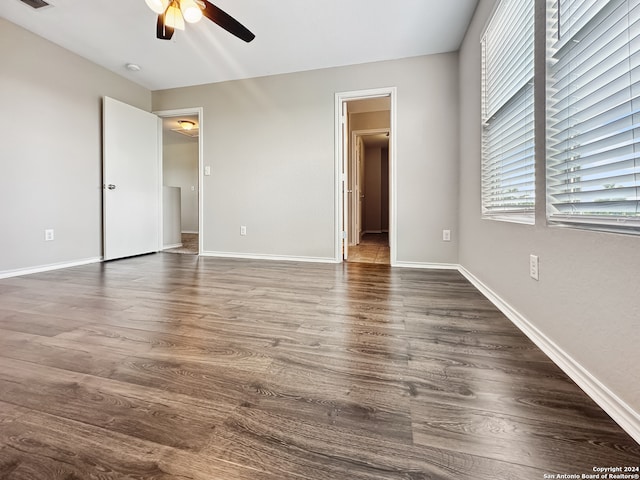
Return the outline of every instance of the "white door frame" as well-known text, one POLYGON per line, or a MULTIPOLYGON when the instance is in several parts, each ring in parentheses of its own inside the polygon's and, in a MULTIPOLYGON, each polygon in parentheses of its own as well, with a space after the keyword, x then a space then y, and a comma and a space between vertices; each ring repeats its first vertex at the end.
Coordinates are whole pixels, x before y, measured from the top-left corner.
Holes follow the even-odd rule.
POLYGON ((348 134, 350 121, 348 113, 348 106, 347 102, 342 102, 340 116, 340 125, 342 138, 340 151, 343 156, 343 160, 341 164, 341 186, 339 187, 342 191, 343 197, 343 202, 341 211, 343 216, 342 225, 341 243, 342 249, 342 260, 348 260, 349 246, 348 220, 351 214, 349 210, 349 200, 353 198, 352 192, 350 188, 349 171, 350 166, 349 161, 349 138, 348 134), (344 197, 346 193, 347 197, 344 197))
POLYGON ((359 143, 364 141, 359 137, 352 135, 351 142, 351 155, 349 159, 350 167, 348 171, 351 176, 349 179, 349 188, 353 191, 350 215, 345 223, 349 229, 349 237, 352 241, 354 245, 359 245, 361 238, 360 238, 362 215, 362 207, 360 203, 362 188, 362 174, 363 158, 364 152, 361 150, 365 147, 359 143))
POLYGON ((203 199, 204 195, 203 190, 203 127, 204 122, 202 107, 192 107, 180 109, 155 111, 153 113, 159 117, 159 155, 160 177, 160 210, 161 214, 160 231, 160 252, 162 248, 163 227, 162 222, 163 202, 162 194, 163 176, 163 147, 162 120, 165 118, 192 115, 197 115, 199 131, 198 140, 198 255, 203 251, 203 199))
POLYGON ((335 191, 336 195, 335 212, 335 261, 339 263, 343 262, 342 251, 344 208, 344 198, 342 184, 343 180, 342 173, 347 158, 343 158, 341 116, 343 102, 348 101, 383 97, 390 96, 389 172, 389 197, 390 201, 389 210, 389 224, 390 262, 391 266, 396 266, 397 224, 397 216, 396 212, 397 200, 396 176, 397 156, 396 140, 397 134, 397 87, 387 87, 383 88, 344 92, 340 92, 335 94, 335 191))

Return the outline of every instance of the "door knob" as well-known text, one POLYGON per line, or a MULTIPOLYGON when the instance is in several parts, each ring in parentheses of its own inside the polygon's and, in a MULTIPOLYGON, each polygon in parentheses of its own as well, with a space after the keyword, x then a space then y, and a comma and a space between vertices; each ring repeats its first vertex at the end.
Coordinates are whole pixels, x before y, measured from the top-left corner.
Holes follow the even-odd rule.
POLYGON ((110 190, 113 190, 117 187, 113 184, 110 184, 106 187, 110 190))

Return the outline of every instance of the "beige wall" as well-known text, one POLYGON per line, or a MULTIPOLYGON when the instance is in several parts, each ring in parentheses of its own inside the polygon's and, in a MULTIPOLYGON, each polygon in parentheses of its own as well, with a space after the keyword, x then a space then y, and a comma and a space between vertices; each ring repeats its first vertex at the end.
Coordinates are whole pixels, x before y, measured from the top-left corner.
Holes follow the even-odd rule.
POLYGON ((163 229, 162 240, 163 248, 170 248, 182 244, 181 227, 181 190, 179 187, 165 186, 163 188, 163 229))
POLYGON ((398 92, 397 119, 397 189, 398 261, 457 263, 457 244, 441 242, 441 229, 454 227, 457 222, 457 124, 457 53, 400 60, 321 70, 154 92, 153 109, 160 110, 202 106, 204 111, 204 164, 212 166, 212 175, 204 178, 204 251, 220 253, 274 255, 333 260, 336 255, 334 105, 335 93, 349 91, 395 86, 398 92), (240 225, 247 225, 247 237, 239 236, 240 225))
POLYGON ((91 259, 102 256, 101 209, 102 183, 101 120, 101 98, 106 95, 146 110, 151 108, 151 92, 0 18, 0 206, 0 273, 40 266, 91 259), (44 242, 44 229, 55 229, 55 241, 44 242))
MULTIPOLYGON (((494 5, 494 0, 481 0, 460 52, 460 229, 460 263, 510 305, 607 388, 634 409, 640 419, 640 383, 638 379, 640 360, 640 280, 640 238, 636 236, 613 234, 547 226, 545 220, 544 191, 544 77, 536 75, 537 141, 537 172, 538 176, 536 226, 529 226, 480 219, 480 159, 481 141, 480 118, 480 85, 481 79, 480 34, 494 5), (540 256, 540 281, 534 281, 528 275, 528 261, 530 253, 540 256)), ((536 0, 540 24, 544 25, 543 10, 545 0, 536 0)), ((543 62, 544 36, 537 43, 538 62, 543 62)))

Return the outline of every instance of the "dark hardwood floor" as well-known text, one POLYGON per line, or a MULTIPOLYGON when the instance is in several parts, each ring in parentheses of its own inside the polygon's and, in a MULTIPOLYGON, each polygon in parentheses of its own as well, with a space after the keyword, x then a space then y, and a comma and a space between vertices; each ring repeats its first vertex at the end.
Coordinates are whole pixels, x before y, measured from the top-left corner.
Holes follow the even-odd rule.
POLYGON ((339 265, 282 263, 205 258, 186 255, 157 254, 118 261, 0 280, 0 479, 133 479, 310 480, 543 479, 545 474, 592 474, 594 466, 639 466, 640 447, 457 272, 412 270, 354 263, 339 265))

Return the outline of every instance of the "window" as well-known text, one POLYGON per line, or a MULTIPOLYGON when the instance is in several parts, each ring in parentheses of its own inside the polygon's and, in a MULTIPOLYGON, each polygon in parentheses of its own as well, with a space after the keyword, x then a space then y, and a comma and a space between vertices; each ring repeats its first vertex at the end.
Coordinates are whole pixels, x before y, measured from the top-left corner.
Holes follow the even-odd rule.
POLYGON ((549 221, 640 233, 640 2, 636 0, 550 0, 548 29, 547 188, 547 213, 549 221))
POLYGON ((534 108, 534 0, 501 0, 482 37, 482 213, 484 218, 530 223, 534 223, 535 193, 534 108))

